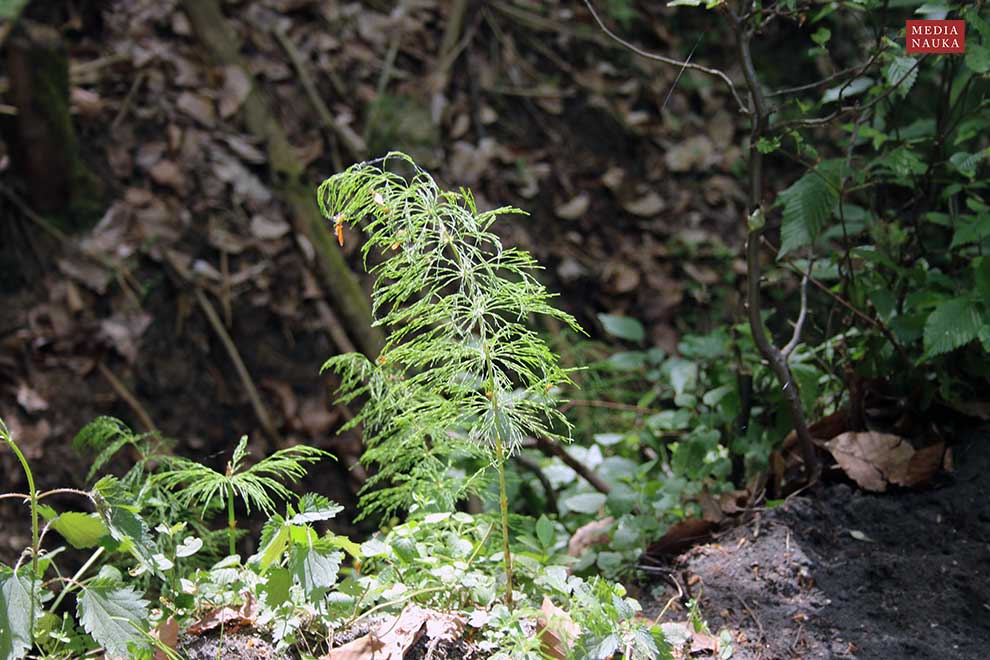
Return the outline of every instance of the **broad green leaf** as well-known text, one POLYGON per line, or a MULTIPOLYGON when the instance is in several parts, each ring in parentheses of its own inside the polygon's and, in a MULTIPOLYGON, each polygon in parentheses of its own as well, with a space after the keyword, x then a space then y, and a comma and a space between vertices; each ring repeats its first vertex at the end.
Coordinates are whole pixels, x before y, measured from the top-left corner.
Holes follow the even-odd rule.
MULTIPOLYGON (((32 599, 31 588, 31 581, 24 570, 16 573, 6 566, 0 566, 0 658, 16 660, 24 657, 30 649, 33 623, 30 616, 32 599)), ((41 606, 36 603, 36 617, 41 615, 41 606)))
POLYGON ((981 242, 990 236, 990 214, 984 214, 975 217, 971 216, 960 218, 955 231, 950 245, 950 249, 954 249, 963 245, 981 242))
POLYGON ((331 534, 325 537, 326 542, 327 542, 334 547, 340 548, 356 559, 362 559, 361 545, 344 536, 333 535, 331 534))
POLYGON ((304 524, 317 521, 332 519, 345 508, 323 496, 312 493, 308 493, 301 498, 298 505, 299 513, 289 518, 288 523, 295 525, 304 524))
POLYGON ((304 591, 311 600, 319 598, 336 583, 338 573, 343 557, 343 553, 332 550, 330 544, 321 540, 311 545, 293 544, 290 552, 289 569, 295 575, 304 591))
POLYGON ((57 517, 50 526, 64 537, 69 544, 78 549, 83 549, 95 547, 101 538, 108 534, 108 530, 103 520, 96 513, 70 512, 64 512, 57 517))
POLYGON ((605 494, 599 493, 586 493, 571 496, 564 500, 564 505, 573 511, 580 513, 593 514, 598 512, 607 499, 605 494))
POLYGON ((984 74, 990 71, 990 46, 973 43, 966 43, 966 52, 964 60, 967 67, 976 74, 984 74))
POLYGON ((544 548, 549 548, 552 544, 556 537, 554 526, 553 524, 546 515, 541 515, 536 524, 535 532, 540 543, 544 548))
POLYGON ((959 172, 968 178, 972 178, 976 175, 978 167, 984 155, 983 153, 956 152, 948 160, 956 169, 959 172))
POLYGON ((116 477, 106 476, 99 480, 94 486, 92 493, 99 514, 108 529, 110 536, 135 556, 145 569, 160 575, 154 557, 157 551, 152 539, 147 525, 137 514, 138 508, 132 504, 133 498, 120 484, 116 477))
POLYGON ((927 356, 933 356, 949 352, 967 344, 977 338, 983 325, 983 320, 979 311, 972 301, 961 298, 953 298, 940 303, 929 316, 925 324, 924 333, 924 345, 927 356))
POLYGON ((261 572, 265 571, 282 556, 288 545, 290 537, 290 527, 281 516, 276 515, 267 523, 263 529, 261 545, 258 552, 250 559, 257 563, 261 572))
POLYGON ((176 547, 175 552, 176 557, 181 558, 187 557, 192 555, 199 551, 203 546, 203 540, 197 537, 192 536, 188 536, 176 547))
POLYGON ((600 433, 594 435, 594 439, 599 445, 606 446, 610 446, 618 444, 626 437, 624 434, 614 433, 600 433))
POLYGON ((638 320, 629 317, 605 314, 598 314, 598 318, 606 332, 616 337, 630 341, 639 343, 645 339, 645 330, 642 324, 638 320))
POLYGON ((646 364, 646 357, 643 352, 635 351, 630 352, 619 352, 609 356, 607 363, 610 368, 619 371, 636 371, 645 368, 646 364))
POLYGON ((824 161, 815 171, 807 173, 780 193, 778 199, 784 208, 784 216, 780 231, 781 240, 779 257, 799 248, 814 242, 830 217, 839 197, 839 170, 841 163, 837 160, 824 161))
POLYGON ((910 57, 897 57, 889 65, 886 72, 886 80, 889 86, 899 85, 895 93, 897 95, 906 96, 913 86, 917 78, 918 72, 915 59, 910 57))
POLYGON ((123 586, 108 580, 95 580, 85 587, 78 601, 78 617, 85 630, 101 645, 106 649, 108 655, 129 657, 128 645, 133 644, 139 647, 146 646, 146 630, 148 626, 148 601, 144 600, 137 591, 130 587, 123 586))
POLYGON ((875 82, 871 77, 861 77, 855 79, 850 82, 828 89, 822 96, 821 103, 824 104, 847 99, 861 94, 869 89, 875 82))
POLYGON ((666 362, 662 368, 663 373, 678 396, 690 391, 693 391, 697 384, 698 376, 698 364, 692 361, 679 358, 672 358, 666 362))
POLYGON ((824 27, 819 27, 811 36, 812 40, 818 45, 824 47, 831 38, 832 34, 828 28, 824 27))
POLYGON ((288 601, 290 596, 290 588, 292 584, 292 573, 287 569, 279 567, 272 567, 266 573, 266 578, 262 589, 265 594, 265 601, 269 607, 274 608, 288 601))

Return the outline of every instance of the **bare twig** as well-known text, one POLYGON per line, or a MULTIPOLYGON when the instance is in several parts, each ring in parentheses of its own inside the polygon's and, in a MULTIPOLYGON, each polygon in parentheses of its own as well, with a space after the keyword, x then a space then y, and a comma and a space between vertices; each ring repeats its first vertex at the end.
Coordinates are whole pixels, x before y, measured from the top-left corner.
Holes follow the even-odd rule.
POLYGON ((807 302, 807 288, 808 282, 813 266, 813 259, 809 264, 807 272, 803 276, 801 284, 800 309, 797 321, 794 326, 792 337, 788 343, 782 348, 781 353, 786 360, 797 346, 800 341, 804 323, 806 319, 808 307, 807 302))
POLYGON ((822 117, 790 120, 777 124, 774 128, 779 131, 800 127, 818 127, 826 125, 839 118, 855 112, 865 112, 873 107, 893 93, 919 66, 927 57, 926 53, 916 61, 914 65, 897 80, 894 84, 890 86, 881 94, 862 105, 855 105, 842 107, 830 114, 822 117))
POLYGON ((549 479, 537 463, 525 456, 518 454, 513 457, 517 463, 535 476, 542 486, 546 500, 546 506, 547 512, 556 515, 558 511, 556 496, 552 485, 549 479))
POLYGON ((723 71, 690 62, 690 56, 687 61, 682 61, 662 55, 646 51, 623 39, 608 28, 597 13, 589 0, 584 0, 585 5, 601 29, 613 40, 641 57, 686 69, 694 70, 717 77, 726 83, 741 112, 749 115, 751 111, 739 95, 733 82, 723 71))
POLYGON ((195 287, 195 295, 199 305, 227 352, 247 393, 257 418, 262 427, 274 443, 277 448, 284 448, 286 444, 273 423, 267 409, 263 404, 255 383, 245 365, 235 344, 227 331, 213 306, 199 287, 195 287))
POLYGON ((316 304, 318 312, 333 342, 340 353, 353 353, 358 351, 347 335, 339 319, 327 303, 323 300, 318 300, 316 304))
POLYGON ((115 392, 132 410, 138 418, 145 431, 154 432, 157 430, 149 415, 146 410, 137 399, 113 373, 109 368, 105 366, 102 362, 98 362, 96 366, 99 371, 115 392))
POLYGON ((320 94, 302 56, 284 29, 276 27, 272 32, 289 57, 307 94, 311 104, 323 122, 340 140, 352 158, 357 161, 364 161, 367 156, 367 148, 365 142, 354 130, 338 121, 332 114, 320 94))
POLYGON ((764 642, 767 638, 764 628, 760 620, 743 598, 734 592, 732 593, 742 605, 758 628, 760 633, 760 640, 764 642))

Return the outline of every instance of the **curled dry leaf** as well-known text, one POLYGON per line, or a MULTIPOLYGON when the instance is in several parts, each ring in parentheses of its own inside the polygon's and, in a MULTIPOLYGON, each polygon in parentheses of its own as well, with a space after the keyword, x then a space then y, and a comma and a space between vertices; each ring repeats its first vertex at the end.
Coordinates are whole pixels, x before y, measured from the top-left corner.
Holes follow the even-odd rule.
POLYGON ((588 210, 590 206, 590 196, 585 192, 581 192, 570 200, 554 208, 554 213, 560 218, 566 220, 575 220, 583 216, 588 210))
POLYGON ((920 485, 928 481, 940 467, 945 445, 940 442, 917 451, 906 439, 896 435, 874 432, 848 432, 837 436, 825 444, 843 471, 864 490, 883 493, 889 485, 911 487, 920 485))
POLYGON ((607 542, 610 537, 608 531, 616 520, 610 516, 605 518, 587 523, 579 528, 573 535, 568 544, 568 556, 580 557, 587 548, 594 544, 607 542))
POLYGON ((580 626, 572 620, 569 614, 557 606, 545 595, 540 608, 542 613, 537 620, 537 631, 541 644, 541 649, 546 657, 564 660, 568 657, 568 651, 571 647, 573 642, 579 638, 581 631, 580 626))
POLYGON ((464 628, 465 622, 464 618, 458 615, 430 610, 410 603, 398 617, 388 617, 373 631, 322 656, 319 660, 370 660, 401 659, 424 634, 429 640, 454 641, 459 638, 464 628))
POLYGON ((666 205, 663 199, 654 191, 650 191, 638 198, 622 201, 622 208, 631 214, 640 217, 651 217, 657 214, 664 209, 666 205))

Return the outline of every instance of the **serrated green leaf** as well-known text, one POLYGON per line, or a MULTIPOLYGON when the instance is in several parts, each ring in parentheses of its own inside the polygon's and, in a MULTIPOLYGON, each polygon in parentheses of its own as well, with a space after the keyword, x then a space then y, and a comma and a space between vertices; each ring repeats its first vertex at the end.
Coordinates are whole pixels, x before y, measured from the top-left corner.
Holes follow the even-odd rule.
POLYGON ((363 557, 362 552, 362 546, 345 536, 329 534, 324 538, 331 546, 339 548, 345 551, 355 559, 360 559, 363 557))
POLYGON ((301 498, 298 503, 299 513, 289 518, 289 524, 298 525, 323 520, 327 520, 333 518, 345 508, 323 496, 312 493, 308 493, 301 498))
POLYGON ((778 198, 783 207, 783 218, 781 230, 782 241, 778 257, 801 247, 812 243, 816 240, 827 220, 831 217, 838 198, 838 175, 841 164, 838 160, 824 161, 817 169, 804 175, 781 193, 778 198))
POLYGON ((584 493, 571 496, 564 500, 565 506, 573 511, 589 514, 597 513, 604 504, 607 498, 606 494, 600 493, 584 493))
POLYGON ((990 46, 974 44, 967 44, 966 52, 964 60, 967 67, 975 73, 980 74, 984 74, 990 71, 990 46))
POLYGON ((984 153, 979 153, 957 152, 950 156, 949 161, 956 169, 959 172, 968 178, 972 178, 976 175, 978 166, 983 159, 984 153))
POLYGON ((77 612, 80 622, 88 633, 112 656, 128 656, 128 645, 133 644, 139 647, 147 647, 146 630, 148 626, 148 601, 144 600, 136 590, 107 580, 96 580, 87 585, 79 598, 77 612))
POLYGON ((108 530, 103 520, 96 513, 70 512, 63 512, 51 523, 51 527, 64 537, 69 544, 78 549, 83 549, 95 547, 101 538, 108 534, 108 530))
POLYGON ((975 217, 970 216, 968 217, 960 218, 955 231, 950 245, 950 249, 954 249, 961 246, 972 243, 979 243, 990 236, 990 214, 983 214, 975 217))
POLYGON ((925 324, 924 333, 924 345, 927 356, 933 356, 949 352, 965 345, 977 338, 983 326, 983 320, 978 309, 971 301, 961 298, 955 298, 941 302, 929 316, 925 324))
POLYGON ((148 527, 137 513, 138 509, 132 504, 133 498, 120 484, 116 478, 107 475, 98 481, 91 492, 97 507, 97 512, 105 524, 111 537, 122 544, 142 565, 146 569, 160 576, 154 556, 157 552, 148 527))
POLYGON ((910 57, 898 57, 892 60, 886 71, 886 78, 888 85, 894 86, 900 82, 895 94, 902 96, 906 96, 913 86, 917 78, 918 72, 915 59, 910 57))
POLYGON ((642 342, 645 338, 645 330, 642 324, 638 320, 629 317, 605 314, 597 314, 598 318, 606 332, 618 338, 638 343, 642 342))
POLYGON ((290 597, 290 588, 292 584, 292 575, 289 570, 279 567, 273 567, 266 572, 266 579, 263 588, 265 595, 265 601, 268 606, 274 608, 288 601, 290 597))
POLYGON ((275 515, 263 528, 261 543, 258 552, 251 560, 257 563, 261 572, 265 571, 274 563, 280 559, 283 553, 287 548, 290 537, 290 527, 281 516, 275 515))
POLYGON ((293 544, 290 553, 289 568, 309 598, 313 600, 320 598, 336 583, 340 565, 343 558, 343 553, 332 550, 332 546, 326 542, 320 541, 311 545, 293 544))
MULTIPOLYGON (((16 660, 25 656, 30 649, 33 623, 31 619, 32 602, 31 581, 23 572, 16 573, 5 566, 0 566, 0 658, 8 658, 16 660)), ((36 603, 34 608, 36 616, 41 615, 40 606, 36 603)))
POLYGON ((541 515, 537 521, 535 529, 537 537, 541 545, 545 548, 549 548, 552 544, 556 536, 553 523, 546 515, 541 515))

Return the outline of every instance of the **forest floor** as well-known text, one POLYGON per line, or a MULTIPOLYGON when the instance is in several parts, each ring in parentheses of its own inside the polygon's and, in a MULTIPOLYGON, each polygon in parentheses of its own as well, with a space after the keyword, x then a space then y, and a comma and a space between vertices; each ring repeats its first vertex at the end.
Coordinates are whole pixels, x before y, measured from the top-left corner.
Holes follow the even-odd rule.
MULTIPOLYGON (((284 443, 309 442, 341 457, 307 485, 354 510, 363 474, 353 467, 362 449, 356 434, 334 434, 349 412, 330 405, 331 377, 318 374, 319 364, 342 348, 334 343, 323 307, 327 286, 316 277, 311 246, 293 236, 291 213, 274 193, 261 143, 246 135, 237 114, 248 93, 237 74, 209 65, 185 17, 170 0, 110 2, 93 27, 79 15, 62 17, 73 65, 74 108, 85 152, 112 192, 108 214, 78 245, 125 267, 109 273, 71 250, 39 239, 23 213, 5 197, 0 213, 17 223, 25 264, 0 316, 0 413, 36 468, 40 488, 82 486, 88 463, 70 447, 75 432, 98 414, 119 416, 144 431, 148 421, 178 443, 176 451, 221 465, 234 439, 248 432, 254 454, 263 455, 276 443, 262 432, 227 350, 190 292, 202 289, 215 303, 284 443)), ((421 0, 408 15, 390 15, 365 4, 269 0, 237 3, 228 18, 244 41, 249 68, 262 86, 314 184, 349 161, 333 134, 318 118, 271 26, 289 35, 316 76, 337 122, 354 124, 377 94, 386 53, 398 43, 389 87, 414 134, 392 135, 447 184, 473 186, 482 207, 504 202, 530 210, 532 218, 508 220, 499 230, 506 242, 533 251, 565 308, 596 334, 596 312, 629 314, 645 322, 651 343, 673 351, 680 333, 707 330, 738 313, 742 239, 739 138, 746 129, 727 92, 687 73, 670 94, 677 71, 632 58, 599 35, 587 16, 551 2, 549 25, 498 1, 465 22, 466 54, 448 71, 433 61, 447 3, 421 0)), ((956 447, 956 468, 925 491, 866 496, 840 483, 795 498, 678 557, 673 571, 686 576, 714 633, 725 627, 736 640, 736 657, 970 658, 983 656, 990 642, 990 439, 974 436, 956 447)), ((674 30, 664 7, 644 12, 640 28, 673 52, 687 54, 702 23, 688 16, 674 30)), ((0 503, 0 561, 10 561, 29 541, 22 508, 7 499, 0 503)), ((14 458, 0 454, 5 489, 24 490, 14 458)), ((359 271, 359 239, 348 235, 344 251, 359 271)), ((337 532, 360 536, 370 531, 345 522, 337 532)), ((655 616, 673 592, 646 607, 655 616)))
MULTIPOLYGON (((970 433, 954 450, 958 467, 926 491, 866 495, 841 482, 822 487, 815 495, 794 497, 781 506, 756 515, 748 523, 732 528, 714 542, 692 548, 669 565, 674 574, 686 578, 712 631, 729 630, 736 641, 734 658, 761 659, 805 658, 928 659, 962 660, 985 657, 990 640, 990 434, 970 433)), ((667 601, 661 599, 645 609, 654 617, 667 601)))

